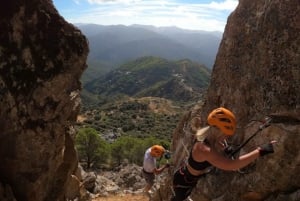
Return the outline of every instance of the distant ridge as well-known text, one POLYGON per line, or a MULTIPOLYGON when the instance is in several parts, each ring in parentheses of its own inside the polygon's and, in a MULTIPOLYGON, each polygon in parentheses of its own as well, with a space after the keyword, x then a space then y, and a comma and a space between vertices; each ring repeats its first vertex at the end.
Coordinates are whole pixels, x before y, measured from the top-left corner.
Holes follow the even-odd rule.
POLYGON ((215 58, 222 36, 222 32, 215 32, 187 30, 174 27, 158 27, 142 25, 131 25, 133 26, 115 25, 108 26, 93 24, 74 24, 88 37, 90 50, 88 61, 88 67, 83 76, 84 81, 86 81, 86 75, 90 79, 94 79, 97 75, 106 73, 126 62, 145 56, 152 56, 164 58, 170 60, 176 60, 187 59, 204 65, 208 68, 211 69, 214 63, 215 58))

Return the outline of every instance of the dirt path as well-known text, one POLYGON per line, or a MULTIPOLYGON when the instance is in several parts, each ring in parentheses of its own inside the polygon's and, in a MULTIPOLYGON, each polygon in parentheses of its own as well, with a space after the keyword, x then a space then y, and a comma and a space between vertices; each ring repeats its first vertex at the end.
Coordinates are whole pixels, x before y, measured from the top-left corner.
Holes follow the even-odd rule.
POLYGON ((123 195, 119 195, 104 197, 99 197, 92 200, 93 201, 149 201, 149 198, 145 195, 141 194, 135 195, 130 194, 127 194, 123 195))

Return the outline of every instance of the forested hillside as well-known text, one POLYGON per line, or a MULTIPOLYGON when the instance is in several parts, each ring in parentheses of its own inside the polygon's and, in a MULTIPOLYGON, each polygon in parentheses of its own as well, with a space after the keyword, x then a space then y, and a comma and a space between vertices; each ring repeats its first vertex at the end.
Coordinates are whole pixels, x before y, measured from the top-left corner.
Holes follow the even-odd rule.
POLYGON ((154 137, 162 139, 171 140, 172 133, 181 117, 187 108, 176 106, 172 101, 161 98, 145 97, 136 99, 132 98, 117 100, 102 105, 95 109, 87 111, 81 114, 78 120, 78 127, 91 127, 98 131, 107 141, 123 136, 131 136, 140 138, 149 137, 154 137))
POLYGON ((165 59, 154 57, 144 57, 124 64, 118 68, 105 75, 98 78, 84 85, 84 89, 99 96, 102 101, 118 97, 118 98, 127 96, 134 97, 146 97, 148 96, 165 98, 177 102, 186 104, 199 100, 205 91, 209 83, 210 77, 210 70, 205 67, 205 66, 194 63, 189 60, 171 61, 165 59))

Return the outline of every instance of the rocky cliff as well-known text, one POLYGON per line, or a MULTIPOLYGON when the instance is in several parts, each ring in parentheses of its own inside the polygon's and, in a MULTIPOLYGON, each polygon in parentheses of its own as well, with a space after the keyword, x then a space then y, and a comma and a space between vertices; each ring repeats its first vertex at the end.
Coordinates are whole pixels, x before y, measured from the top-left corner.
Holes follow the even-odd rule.
MULTIPOLYGON (((193 201, 251 201, 300 201, 300 153, 298 147, 300 140, 300 67, 300 7, 299 0, 240 0, 237 9, 230 15, 213 70, 211 83, 204 104, 188 112, 182 119, 174 133, 174 137, 172 146, 174 167, 170 170, 169 175, 161 184, 160 190, 156 193, 154 200, 167 200, 171 193, 170 185, 172 173, 186 156, 196 129, 206 124, 206 116, 213 108, 224 106, 232 110, 238 119, 238 131, 231 141, 235 144, 240 144, 257 130, 261 124, 260 120, 269 115, 275 119, 273 123, 253 138, 241 152, 247 151, 272 139, 278 140, 274 154, 259 159, 247 168, 236 172, 227 172, 216 170, 200 181, 192 196, 193 201)), ((75 185, 73 190, 79 186, 73 174, 77 172, 77 159, 72 138, 74 131, 72 127, 79 109, 80 76, 86 67, 86 59, 88 52, 88 46, 85 37, 73 26, 62 19, 54 8, 50 0, 12 1, 1 1, 0 12, 0 180, 0 200, 37 201, 60 201, 71 198, 67 187, 75 185)))
MULTIPOLYGON (((232 139, 233 144, 240 144, 254 133, 263 124, 260 120, 269 115, 273 120, 270 126, 264 129, 255 136, 240 152, 248 151, 273 139, 277 141, 274 154, 259 159, 243 170, 235 172, 226 172, 217 170, 200 180, 191 197, 195 201, 296 201, 300 201, 300 152, 298 147, 300 140, 300 19, 300 5, 299 0, 240 0, 237 8, 229 17, 213 70, 211 81, 204 104, 186 114, 174 132, 173 145, 173 153, 174 171, 179 164, 187 155, 187 151, 191 146, 191 141, 196 129, 206 124, 206 117, 211 110, 220 106, 227 107, 235 113, 238 121, 238 127, 236 135, 232 139)), ((159 195, 155 200, 167 200, 171 193, 169 186, 171 176, 165 180, 166 186, 161 188, 159 195)))
POLYGON ((86 39, 75 27, 65 21, 54 8, 51 0, 14 0, 10 1, 1 1, 0 12, 0 136, 0 200, 41 201, 65 200, 68 183, 78 164, 72 137, 74 133, 72 126, 79 110, 79 91, 81 87, 79 80, 82 73, 86 67, 86 59, 88 52, 88 47, 86 39))

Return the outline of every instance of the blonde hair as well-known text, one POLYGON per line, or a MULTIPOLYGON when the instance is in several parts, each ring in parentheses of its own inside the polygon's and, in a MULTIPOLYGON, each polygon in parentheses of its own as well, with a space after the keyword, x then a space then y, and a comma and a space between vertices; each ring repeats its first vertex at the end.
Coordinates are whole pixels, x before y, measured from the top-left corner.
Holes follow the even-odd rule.
POLYGON ((210 128, 210 126, 206 126, 206 127, 199 129, 198 129, 196 133, 196 137, 197 141, 203 142, 205 140, 209 133, 208 131, 210 128))
POLYGON ((215 148, 216 148, 216 144, 218 143, 218 139, 219 137, 224 135, 219 129, 213 126, 207 126, 200 129, 196 132, 196 137, 197 141, 202 142, 206 141, 205 140, 209 143, 210 147, 215 148))

